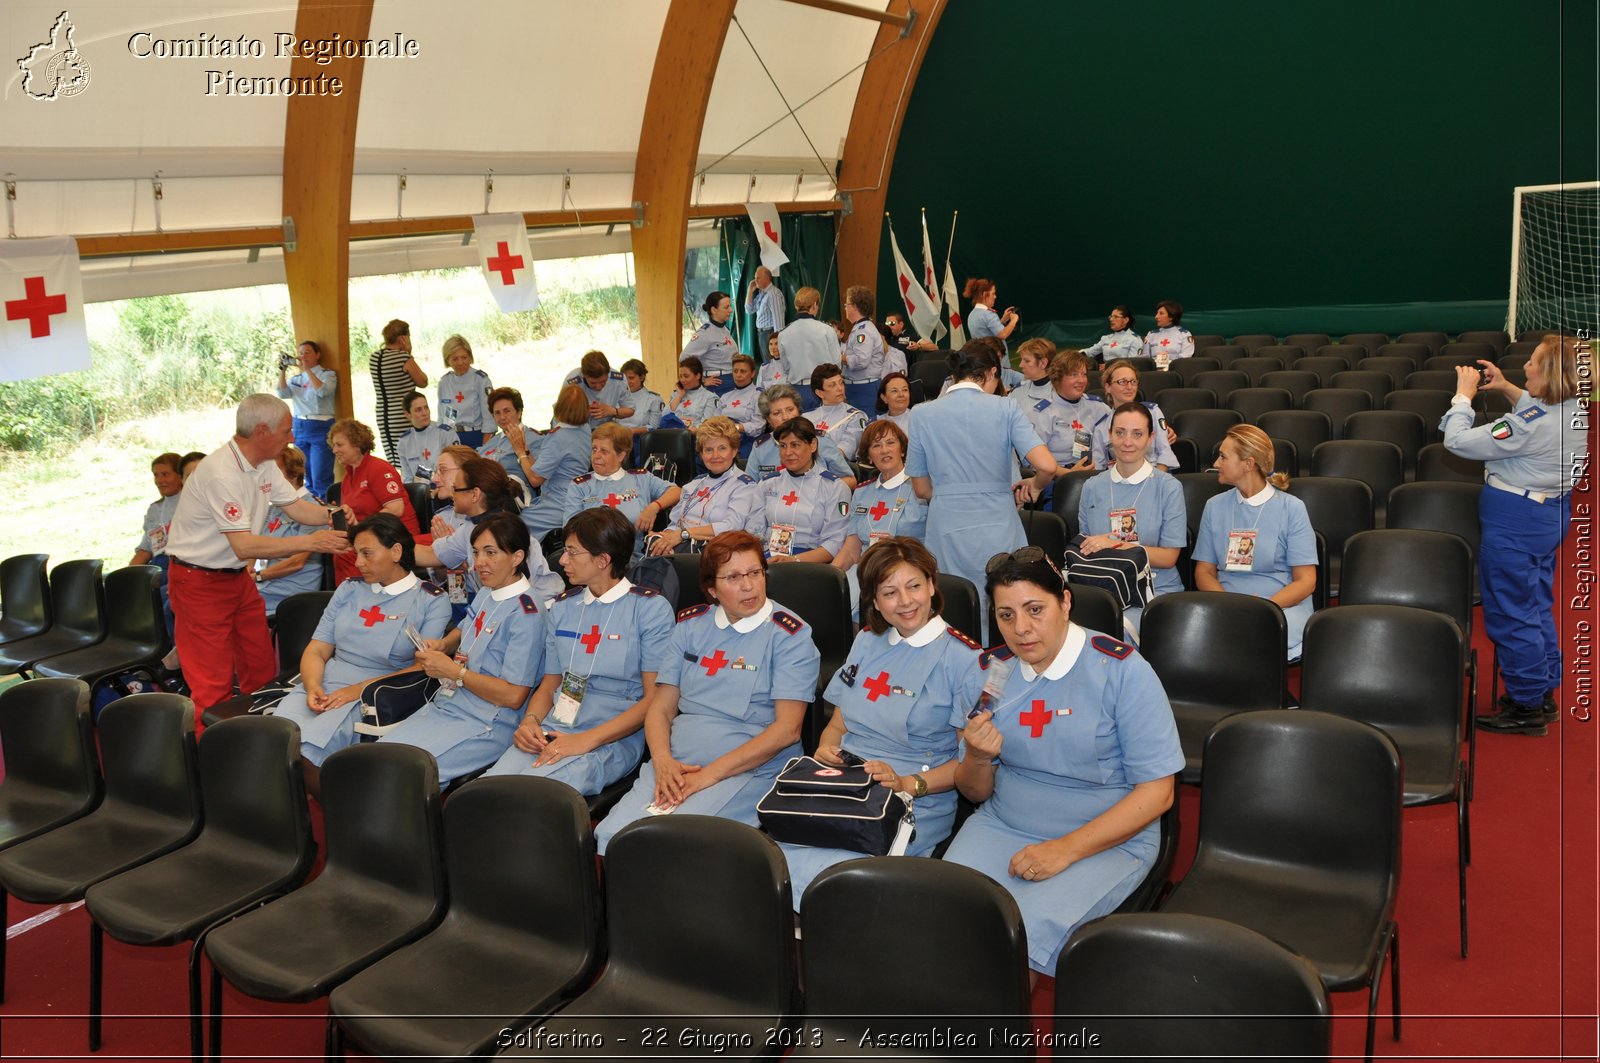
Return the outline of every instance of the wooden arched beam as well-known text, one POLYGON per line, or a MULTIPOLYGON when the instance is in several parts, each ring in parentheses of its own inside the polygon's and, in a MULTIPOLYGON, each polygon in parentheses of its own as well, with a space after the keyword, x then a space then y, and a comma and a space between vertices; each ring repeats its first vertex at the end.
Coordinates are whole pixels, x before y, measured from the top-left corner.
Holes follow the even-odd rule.
POLYGON ((657 388, 671 388, 682 343, 682 298, 689 206, 707 106, 736 0, 672 0, 661 34, 642 123, 635 167, 634 201, 642 211, 643 224, 632 233, 642 354, 657 388))
MULTIPOLYGON (((337 410, 340 416, 353 415, 348 344, 349 224, 356 134, 364 63, 361 58, 337 58, 321 67, 311 58, 291 58, 291 78, 338 77, 343 87, 340 95, 298 95, 288 98, 284 142, 283 179, 283 214, 294 222, 296 249, 285 253, 284 263, 296 340, 313 339, 322 347, 324 364, 338 372, 337 410)), ((337 34, 349 40, 369 37, 374 0, 300 0, 295 25, 296 40, 326 40, 337 34)))
POLYGON ((880 28, 858 90, 841 161, 839 183, 841 196, 850 196, 851 213, 841 219, 837 251, 841 294, 850 284, 876 285, 886 194, 903 120, 923 58, 948 0, 890 0, 887 10, 894 13, 916 12, 907 36, 895 43, 901 31, 889 23, 880 28))

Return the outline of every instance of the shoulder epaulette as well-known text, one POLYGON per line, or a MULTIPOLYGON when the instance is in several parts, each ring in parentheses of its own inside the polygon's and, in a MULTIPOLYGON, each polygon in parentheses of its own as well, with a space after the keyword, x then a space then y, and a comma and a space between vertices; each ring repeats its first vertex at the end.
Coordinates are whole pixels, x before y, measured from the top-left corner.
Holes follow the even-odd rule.
POLYGON ((1043 411, 1049 408, 1052 404, 1052 400, 1047 398, 1045 399, 1039 400, 1035 407, 1035 411, 1043 411))
POLYGON ((837 476, 824 467, 819 473, 820 478, 827 480, 839 480, 837 476))
POLYGON ((1014 655, 1008 647, 1002 645, 986 651, 980 655, 980 667, 986 670, 992 662, 1010 660, 1014 655))
POLYGON ((365 581, 359 576, 353 576, 348 578, 343 582, 347 584, 352 583, 364 583, 365 581))
POLYGON ((983 648, 978 642, 955 627, 951 626, 946 628, 947 633, 958 642, 972 650, 982 652, 983 648))
POLYGON ((643 597, 660 597, 660 592, 656 589, 633 584, 630 588, 630 593, 643 597))
POLYGON ((527 594, 523 594, 518 597, 522 607, 523 614, 535 614, 539 611, 537 605, 532 597, 527 594))
POLYGON ((573 483, 576 484, 581 484, 587 482, 593 478, 593 473, 586 473, 574 478, 573 483))
POLYGON ((631 468, 623 470, 631 475, 649 475, 649 470, 642 468, 631 468))
POLYGON ((576 384, 582 374, 578 371, 574 371, 565 378, 563 382, 564 385, 576 384))
POLYGON ((881 474, 879 475, 874 475, 862 481, 858 485, 858 489, 870 486, 875 486, 879 484, 881 479, 881 474))
POLYGON ((477 376, 487 378, 487 373, 480 369, 475 368, 474 372, 477 376))
POLYGON ((798 634, 804 627, 804 622, 791 614, 781 610, 774 610, 771 617, 772 622, 790 634, 798 634))
POLYGON ((741 471, 739 474, 738 481, 747 484, 755 484, 757 481, 746 473, 741 471))
POLYGON ((1119 660, 1127 658, 1133 651, 1133 646, 1106 635, 1096 635, 1090 638, 1090 644, 1097 650, 1119 660))
POLYGON ((1528 408, 1515 415, 1525 423, 1529 423, 1545 415, 1547 411, 1544 406, 1529 406, 1528 408))
POLYGON ((701 616, 708 612, 711 608, 710 604, 703 603, 698 605, 688 607, 678 611, 676 619, 679 623, 701 616))
POLYGON ((555 596, 554 601, 562 601, 574 596, 582 593, 585 588, 581 586, 574 586, 566 590, 555 596))
POLYGON ((428 595, 436 597, 445 593, 444 589, 430 581, 420 581, 420 588, 428 595))
POLYGON ((625 379, 624 375, 619 372, 610 372, 610 379, 620 381, 626 380, 625 379))

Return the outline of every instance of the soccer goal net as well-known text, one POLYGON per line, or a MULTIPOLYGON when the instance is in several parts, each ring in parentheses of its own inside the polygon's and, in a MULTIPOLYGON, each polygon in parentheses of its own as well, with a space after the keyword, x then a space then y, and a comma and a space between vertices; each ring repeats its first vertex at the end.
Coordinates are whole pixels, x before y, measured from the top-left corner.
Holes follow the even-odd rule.
POLYGON ((1600 320, 1600 182, 1516 187, 1514 194, 1510 292, 1506 330, 1515 338, 1525 331, 1548 328, 1566 330, 1589 329, 1592 336, 1600 320))

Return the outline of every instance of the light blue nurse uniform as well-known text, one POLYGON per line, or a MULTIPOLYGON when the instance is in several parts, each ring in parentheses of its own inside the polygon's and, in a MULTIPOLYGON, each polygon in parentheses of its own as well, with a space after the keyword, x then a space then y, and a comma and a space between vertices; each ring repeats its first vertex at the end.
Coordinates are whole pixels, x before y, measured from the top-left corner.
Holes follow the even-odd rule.
MULTIPOLYGON (((674 485, 650 472, 640 469, 620 469, 607 477, 591 472, 575 478, 568 493, 562 526, 583 510, 604 507, 615 509, 635 525, 643 510, 670 490, 674 485)), ((633 555, 636 560, 641 555, 645 532, 637 532, 633 555)))
MULTIPOLYGON (((1124 479, 1115 467, 1093 477, 1083 486, 1078 512, 1079 530, 1084 536, 1114 535, 1120 539, 1127 539, 1123 517, 1131 515, 1134 521, 1132 540, 1146 547, 1181 548, 1187 545, 1187 515, 1181 486, 1172 475, 1157 469, 1147 461, 1131 476, 1124 479), (1118 514, 1114 525, 1112 513, 1118 514)), ((1181 592, 1184 588, 1176 566, 1163 568, 1151 565, 1154 595, 1181 592)), ((1124 620, 1138 632, 1142 608, 1124 609, 1124 620)))
POLYGON ((807 472, 797 475, 787 470, 762 482, 761 529, 755 533, 762 539, 768 556, 783 555, 793 556, 815 548, 822 548, 835 556, 843 545, 849 521, 850 492, 843 482, 814 463, 807 472))
POLYGON ((522 516, 532 538, 537 540, 550 531, 562 527, 575 479, 590 469, 592 430, 588 424, 580 425, 561 424, 545 437, 532 470, 534 474, 545 478, 538 497, 522 516))
MULTIPOLYGON (((1235 489, 1214 496, 1206 502, 1193 551, 1194 561, 1214 564, 1223 590, 1267 598, 1292 582, 1292 567, 1317 564, 1315 536, 1304 502, 1269 485, 1248 501, 1235 489), (1247 561, 1229 565, 1229 543, 1233 535, 1253 542, 1247 561)), ((1303 627, 1314 609, 1311 595, 1284 611, 1288 638, 1288 660, 1300 658, 1303 627)))

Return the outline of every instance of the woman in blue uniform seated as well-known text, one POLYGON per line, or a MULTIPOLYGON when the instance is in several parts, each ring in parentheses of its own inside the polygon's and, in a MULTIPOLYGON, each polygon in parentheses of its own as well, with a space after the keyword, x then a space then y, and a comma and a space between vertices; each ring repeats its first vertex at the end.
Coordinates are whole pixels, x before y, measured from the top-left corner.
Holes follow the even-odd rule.
POLYGON ((682 491, 680 499, 670 512, 668 527, 652 540, 648 550, 653 556, 696 551, 717 536, 729 531, 745 531, 760 521, 761 491, 756 481, 737 467, 735 460, 741 434, 737 425, 726 417, 718 416, 707 419, 694 432, 700 462, 708 472, 691 481, 682 491))
POLYGON ((1082 349, 1081 353, 1094 362, 1105 364, 1117 360, 1142 355, 1144 340, 1134 329, 1134 317, 1126 306, 1118 305, 1108 314, 1108 321, 1111 331, 1102 335, 1096 343, 1082 349))
POLYGON ((679 364, 693 357, 702 366, 706 386, 715 396, 733 388, 731 372, 733 355, 740 349, 726 326, 733 311, 731 296, 719 290, 709 293, 701 308, 709 320, 696 331, 679 355, 679 364))
POLYGON ((419 391, 413 391, 406 398, 406 413, 413 427, 397 439, 399 473, 406 482, 426 482, 430 480, 439 455, 449 446, 459 442, 456 432, 446 426, 433 422, 427 397, 419 391))
POLYGON ((484 519, 472 532, 473 566, 481 585, 462 623, 442 639, 425 641, 414 657, 428 675, 441 683, 431 701, 378 740, 421 747, 436 758, 440 786, 494 764, 508 749, 531 691, 543 678, 547 619, 531 594, 527 561, 530 543, 526 527, 516 516, 496 513, 484 519))
POLYGON ((733 387, 717 399, 717 412, 739 424, 742 432, 741 456, 748 456, 755 439, 764 434, 765 428, 759 405, 761 390, 756 381, 758 369, 755 359, 740 352, 732 358, 733 387))
MULTIPOLYGON (((874 543, 860 561, 864 620, 843 667, 830 681, 823 698, 834 708, 814 755, 823 763, 843 767, 842 750, 861 758, 874 780, 913 799, 915 833, 904 855, 926 856, 950 835, 956 812, 955 774, 959 732, 950 727, 951 716, 962 716, 977 703, 984 681, 978 642, 944 622, 935 559, 917 539, 897 537, 874 543)), ((788 862, 795 908, 812 880, 829 865, 862 856, 859 852, 779 843, 788 862)))
MULTIPOLYGON (((522 522, 515 495, 516 483, 495 462, 475 457, 464 460, 454 475, 450 496, 451 510, 447 527, 436 527, 434 531, 446 533, 425 545, 419 544, 416 551, 418 563, 425 568, 457 569, 473 560, 473 546, 478 526, 494 514, 506 514, 522 522)), ((551 570, 538 543, 530 541, 526 566, 535 600, 544 602, 567 588, 560 576, 551 570)), ((466 589, 473 595, 480 589, 476 565, 467 570, 466 589)))
POLYGON ((709 603, 680 611, 645 716, 645 732, 651 755, 632 789, 594 830, 601 852, 618 830, 642 816, 675 812, 719 816, 758 826, 756 806, 786 761, 800 753, 799 734, 806 707, 815 696, 820 660, 809 626, 766 594, 766 566, 760 540, 745 531, 717 535, 705 548, 700 561, 700 585, 709 603))
MULTIPOLYGON (((704 420, 719 414, 717 394, 703 385, 702 366, 698 358, 691 356, 680 361, 678 371, 678 385, 668 399, 659 424, 661 428, 693 428, 704 420)), ((731 370, 726 378, 732 387, 731 370)))
MULTIPOLYGON (((620 368, 629 390, 628 401, 633 413, 626 417, 618 418, 615 423, 627 428, 636 440, 645 433, 658 427, 665 408, 662 397, 644 386, 649 371, 640 359, 628 359, 620 368)), ((637 464, 638 455, 634 455, 633 463, 637 464)))
MULTIPOLYGON (((1142 403, 1128 402, 1118 406, 1111 416, 1110 449, 1114 460, 1111 468, 1090 479, 1083 487, 1078 514, 1082 551, 1090 556, 1105 551, 1143 547, 1150 562, 1155 596, 1184 590, 1176 565, 1181 548, 1187 543, 1186 509, 1181 486, 1175 478, 1151 463, 1146 456, 1155 426, 1150 410, 1142 403)), ((1142 608, 1124 608, 1124 622, 1137 634, 1142 608)))
POLYGON ((849 487, 817 463, 819 437, 807 418, 798 416, 775 430, 784 472, 762 482, 761 534, 768 559, 773 562, 811 561, 828 563, 841 548, 846 538, 850 501, 849 487))
POLYGON ((1172 360, 1191 357, 1195 354, 1194 340, 1189 331, 1179 325, 1184 314, 1181 304, 1174 300, 1162 300, 1157 306, 1155 317, 1157 328, 1146 334, 1143 353, 1154 360, 1159 368, 1165 369, 1172 360))
POLYGON ((350 537, 360 578, 345 581, 336 589, 301 657, 299 682, 283 697, 273 714, 290 719, 300 727, 303 756, 319 767, 327 756, 356 742, 354 727, 359 718, 362 690, 372 680, 416 670, 416 648, 406 630, 410 626, 424 639, 439 639, 449 627, 450 603, 440 587, 420 581, 411 571, 415 564, 412 536, 393 514, 380 513, 352 527, 350 537))
POLYGON ((554 405, 556 426, 545 436, 536 461, 526 468, 527 483, 539 490, 539 496, 522 515, 531 535, 536 540, 563 526, 574 481, 591 467, 591 434, 588 397, 579 385, 569 385, 562 388, 554 405))
MULTIPOLYGON (((1150 412, 1154 429, 1148 444, 1146 457, 1154 466, 1167 471, 1175 471, 1178 467, 1178 461, 1170 446, 1177 436, 1158 405, 1150 401, 1141 401, 1142 405, 1150 412)), ((1138 402, 1139 380, 1137 371, 1128 360, 1116 360, 1106 367, 1102 377, 1107 405, 1114 409, 1124 404, 1138 402)), ((1111 418, 1105 418, 1094 424, 1091 445, 1091 459, 1094 469, 1107 469, 1115 459, 1109 445, 1111 418)))
POLYGON ((557 597, 549 612, 545 629, 544 678, 533 692, 512 745, 487 774, 529 774, 558 779, 585 795, 594 795, 631 772, 639 763, 646 745, 642 729, 646 707, 671 642, 675 619, 671 605, 655 590, 634 586, 624 575, 633 549, 634 527, 618 510, 603 507, 579 512, 564 526, 565 547, 558 557, 573 587, 557 597))
MULTIPOLYGON (((274 617, 278 605, 286 598, 294 594, 320 590, 324 563, 319 556, 313 564, 311 552, 300 552, 284 558, 257 560, 254 578, 268 617, 274 617)), ((280 509, 274 506, 269 508, 264 535, 281 538, 308 534, 310 530, 296 522, 280 509)), ((296 488, 304 485, 305 458, 297 448, 286 447, 276 460, 286 479, 296 488)))
POLYGON ((645 535, 651 532, 660 513, 671 511, 681 498, 681 489, 676 485, 642 469, 624 469, 622 463, 631 451, 632 435, 627 428, 617 423, 601 424, 593 430, 590 453, 593 472, 576 477, 568 494, 565 517, 568 522, 581 511, 597 508, 610 508, 622 514, 637 530, 637 540, 633 555, 641 557, 645 535))
POLYGON ((956 702, 949 721, 962 732, 964 751, 953 776, 960 793, 981 806, 959 829, 944 859, 983 871, 1011 893, 1022 911, 1032 972, 1053 975, 1061 948, 1080 924, 1113 911, 1137 886, 1155 861, 1159 838, 1157 820, 1171 805, 1184 760, 1170 703, 1152 668, 1130 645, 1070 623, 1071 598, 1058 571, 1038 547, 993 556, 987 564, 987 592, 994 599, 998 626, 1006 645, 984 655, 987 671, 1009 670, 990 708, 970 716, 972 705, 956 702))
MULTIPOLYGON (((810 385, 818 400, 818 406, 805 414, 820 435, 834 444, 841 453, 847 456, 855 455, 861 435, 870 419, 867 414, 845 401, 845 387, 842 371, 833 363, 826 363, 813 370, 810 385)), ((874 384, 875 395, 879 384, 874 384)))
MULTIPOLYGON (((757 441, 746 462, 746 470, 755 480, 760 481, 778 474, 782 467, 778 444, 773 432, 781 425, 797 417, 810 416, 802 413, 799 393, 792 385, 780 384, 767 389, 761 396, 760 408, 770 430, 757 441)), ((853 489, 855 484, 854 470, 845 454, 834 443, 824 440, 819 449, 824 466, 853 489)))
POLYGON ((911 387, 906 373, 896 372, 886 375, 880 382, 878 396, 875 406, 878 421, 889 421, 895 423, 903 430, 909 430, 911 397, 911 387))
POLYGON ((499 462, 510 475, 526 485, 528 473, 536 459, 544 437, 537 430, 523 426, 524 401, 519 390, 502 386, 490 392, 488 397, 490 411, 498 429, 476 448, 480 456, 499 462))
POLYGON ((907 537, 920 541, 925 538, 928 504, 916 495, 904 468, 908 444, 906 434, 893 422, 881 418, 867 427, 860 444, 859 461, 877 468, 877 476, 865 481, 853 493, 847 534, 844 543, 830 563, 845 572, 851 588, 852 613, 856 611, 859 598, 857 563, 869 546, 893 537, 907 537))
POLYGON ((1317 577, 1315 535, 1303 502, 1287 493, 1288 475, 1274 472, 1274 453, 1270 437, 1253 425, 1236 425, 1227 432, 1215 463, 1220 482, 1236 489, 1214 496, 1206 502, 1193 550, 1196 590, 1238 592, 1271 599, 1284 609, 1288 636, 1288 660, 1300 657, 1303 627, 1313 611, 1312 597, 1317 577))
POLYGON ((1479 361, 1485 376, 1483 388, 1499 392, 1512 407, 1508 414, 1475 428, 1472 400, 1480 388, 1477 367, 1458 367, 1457 391, 1440 424, 1446 447, 1459 456, 1484 461, 1487 475, 1479 506, 1482 539, 1479 555, 1485 629, 1495 647, 1506 690, 1493 715, 1476 717, 1477 726, 1498 732, 1542 736, 1560 716, 1555 698, 1563 677, 1561 642, 1553 620, 1555 556, 1570 527, 1570 492, 1588 457, 1587 414, 1582 396, 1593 386, 1589 344, 1567 336, 1546 336, 1525 365, 1527 392, 1508 381, 1492 362, 1479 361))

